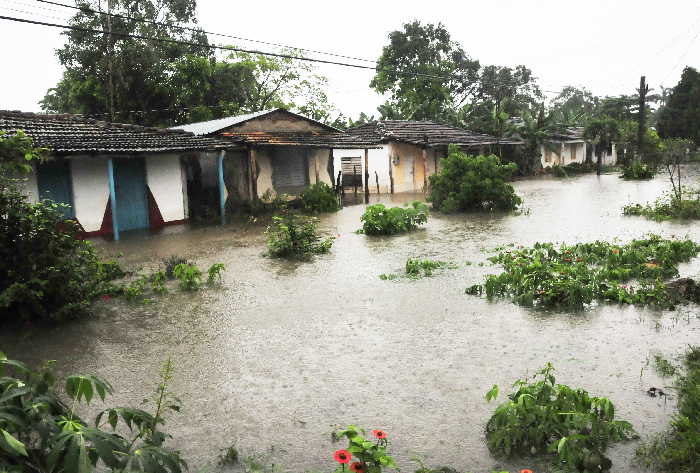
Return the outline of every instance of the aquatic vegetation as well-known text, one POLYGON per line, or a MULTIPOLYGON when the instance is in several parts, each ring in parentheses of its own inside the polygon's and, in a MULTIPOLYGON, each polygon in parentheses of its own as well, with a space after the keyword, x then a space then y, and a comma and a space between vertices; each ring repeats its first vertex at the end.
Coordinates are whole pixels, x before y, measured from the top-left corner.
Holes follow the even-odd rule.
POLYGON ((606 301, 630 304, 654 304, 667 307, 677 302, 674 291, 670 291, 664 281, 678 275, 678 264, 690 260, 700 252, 700 246, 689 240, 667 240, 655 235, 651 235, 647 238, 620 245, 600 241, 555 247, 553 243, 536 243, 532 248, 498 249, 499 253, 488 259, 493 263, 502 264, 504 271, 497 275, 489 275, 483 285, 473 285, 465 291, 469 294, 484 294, 488 297, 511 297, 516 303, 529 306, 580 308, 595 301, 606 301))
MULTIPOLYGON (((516 380, 514 384, 515 391, 508 395, 508 400, 498 406, 486 425, 486 436, 488 447, 494 455, 508 457, 535 455, 552 455, 555 467, 564 467, 566 471, 585 472, 609 471, 613 463, 604 454, 610 444, 637 437, 631 423, 615 419, 615 409, 613 403, 606 398, 590 396, 586 390, 555 383, 554 368, 549 363, 533 377, 516 380)), ((498 386, 494 386, 485 396, 489 402, 498 396, 498 386)))
POLYGON ((335 471, 345 471, 345 464, 349 464, 349 469, 355 473, 380 473, 385 469, 398 470, 393 458, 387 454, 388 442, 388 436, 383 430, 373 430, 372 434, 375 439, 374 442, 365 438, 366 432, 351 424, 347 429, 334 432, 333 437, 336 441, 343 439, 347 439, 348 445, 346 449, 337 450, 334 455, 334 459, 341 466, 335 471))
POLYGON ((111 281, 125 277, 126 275, 125 271, 124 271, 116 260, 109 261, 102 261, 97 263, 97 270, 98 278, 104 281, 111 281))
POLYGON ((157 294, 164 294, 168 292, 168 290, 165 284, 167 277, 166 273, 163 271, 157 271, 150 276, 150 280, 151 286, 152 291, 157 294))
POLYGON ((306 259, 315 254, 327 253, 335 240, 331 237, 323 239, 317 234, 317 219, 290 214, 282 216, 274 216, 272 224, 266 229, 268 254, 270 256, 284 258, 306 259))
POLYGON ((700 471, 700 346, 691 346, 684 357, 684 373, 678 373, 675 388, 678 398, 678 410, 673 417, 669 430, 640 445, 636 452, 636 458, 637 462, 655 471, 671 473, 695 473, 700 471))
POLYGON ((333 189, 327 184, 323 182, 318 182, 305 189, 299 196, 299 204, 302 211, 309 213, 332 212, 338 211, 340 208, 338 197, 333 189))
POLYGON ((93 471, 160 473, 181 473, 187 467, 177 451, 169 449, 164 445, 168 435, 160 427, 165 424, 164 411, 180 411, 179 401, 168 390, 172 374, 172 364, 168 359, 163 368, 158 385, 153 397, 153 413, 130 407, 107 408, 97 415, 92 428, 75 410, 98 396, 103 402, 113 391, 112 386, 100 377, 89 375, 67 376, 63 392, 59 392, 51 362, 36 371, 19 361, 10 360, 0 352, 0 442, 0 472, 51 471, 69 473, 89 473, 93 471), (65 403, 62 399, 69 399, 71 404, 65 403))
POLYGON ((682 192, 680 199, 673 193, 669 193, 656 200, 653 204, 630 204, 623 207, 623 214, 630 216, 643 216, 658 221, 674 219, 683 219, 687 220, 696 219, 700 219, 700 190, 689 191, 682 192))
POLYGON ((630 165, 624 168, 623 169, 620 177, 624 179, 631 180, 645 180, 650 179, 654 177, 656 173, 655 169, 647 164, 643 164, 638 160, 633 160, 630 165))
POLYGON ((127 301, 132 302, 136 302, 143 296, 145 287, 149 280, 145 277, 140 277, 122 288, 123 294, 127 301))
POLYGON ((677 367, 661 355, 657 354, 654 357, 654 366, 657 373, 664 377, 669 377, 675 375, 677 371, 677 367))
POLYGON ((225 265, 222 263, 216 263, 209 267, 207 272, 208 276, 207 283, 208 285, 212 285, 218 282, 220 285, 222 281, 222 274, 225 269, 225 265))
MULTIPOLYGON (((412 279, 418 279, 422 277, 429 277, 433 275, 434 270, 445 268, 452 269, 457 268, 457 265, 448 262, 425 259, 416 259, 408 258, 405 265, 405 277, 412 279)), ((378 277, 383 280, 393 280, 402 277, 398 274, 382 274, 378 277)))
POLYGON ((174 269, 177 265, 182 264, 188 265, 192 263, 186 258, 178 255, 172 255, 162 260, 165 267, 165 272, 168 279, 175 279, 174 269))
POLYGON ((418 201, 414 201, 406 208, 398 207, 387 208, 382 204, 376 204, 368 206, 361 218, 363 226, 360 232, 369 235, 391 235, 415 230, 418 226, 427 222, 429 211, 426 204, 418 201))
POLYGON ((179 285, 182 290, 193 291, 200 289, 202 284, 202 272, 195 264, 183 264, 181 263, 174 267, 173 272, 175 278, 179 280, 179 285))
POLYGON ((565 167, 556 164, 548 168, 555 177, 567 178, 568 174, 565 168, 565 167))
POLYGON ((523 202, 515 193, 513 186, 507 182, 517 170, 517 166, 513 163, 503 164, 497 156, 470 156, 461 152, 457 146, 450 146, 448 156, 441 161, 439 171, 429 177, 430 185, 428 201, 432 202, 435 209, 447 213, 462 211, 491 211, 496 210, 507 211, 514 210, 523 202))

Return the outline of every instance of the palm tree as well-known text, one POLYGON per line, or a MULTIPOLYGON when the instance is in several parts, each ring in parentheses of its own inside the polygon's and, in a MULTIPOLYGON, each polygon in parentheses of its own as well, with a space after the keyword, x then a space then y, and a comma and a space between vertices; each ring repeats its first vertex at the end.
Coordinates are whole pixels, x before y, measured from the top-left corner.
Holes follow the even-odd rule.
POLYGON ((560 135, 565 133, 566 129, 565 125, 558 123, 555 113, 545 114, 544 107, 541 107, 536 118, 528 111, 523 112, 519 120, 512 125, 509 134, 511 138, 520 139, 525 142, 524 151, 525 157, 529 162, 526 163, 529 169, 523 169, 524 173, 532 171, 541 164, 541 154, 540 149, 543 147, 548 150, 556 153, 560 152, 559 146, 552 141, 553 135, 560 135))
POLYGON ((584 138, 593 142, 595 146, 597 161, 597 174, 600 176, 602 164, 602 150, 610 147, 612 143, 619 140, 621 135, 620 128, 617 120, 607 117, 592 120, 586 127, 584 133, 584 138))

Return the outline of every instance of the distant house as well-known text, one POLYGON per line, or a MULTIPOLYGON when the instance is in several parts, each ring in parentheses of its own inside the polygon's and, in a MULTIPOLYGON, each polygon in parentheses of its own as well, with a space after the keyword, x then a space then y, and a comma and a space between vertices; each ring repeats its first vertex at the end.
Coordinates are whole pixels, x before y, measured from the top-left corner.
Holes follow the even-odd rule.
MULTIPOLYGON (((584 127, 570 127, 559 133, 553 134, 551 138, 546 145, 542 145, 540 150, 542 166, 546 168, 554 165, 565 166, 573 163, 596 162, 595 149, 595 145, 585 140, 583 136, 584 132, 584 127)), ((614 143, 610 148, 601 150, 603 165, 613 165, 617 163, 617 155, 614 143)))
POLYGON ((49 199, 67 205, 67 216, 76 219, 87 235, 112 235, 117 239, 122 231, 153 228, 184 222, 190 215, 187 180, 184 165, 187 159, 215 158, 238 146, 228 141, 201 137, 186 132, 104 122, 73 115, 50 115, 4 111, 0 111, 0 131, 11 134, 21 129, 33 140, 35 145, 49 150, 49 160, 36 165, 34 171, 24 183, 25 190, 31 201, 49 199))
MULTIPOLYGON (((420 192, 425 190, 429 176, 439 170, 439 160, 446 156, 449 144, 457 145, 469 153, 490 153, 493 145, 499 144, 497 138, 430 121, 381 120, 350 129, 343 135, 338 138, 338 142, 345 141, 348 145, 355 141, 364 143, 366 151, 358 147, 347 149, 335 148, 334 153, 334 169, 342 169, 344 185, 364 187, 364 181, 352 176, 364 176, 366 162, 369 175, 369 188, 374 192, 378 184, 380 193, 411 192, 420 192), (367 149, 368 145, 374 145, 375 149, 367 149)), ((508 141, 500 141, 501 144, 515 144, 508 141)))
MULTIPOLYGON (((354 137, 339 141, 340 130, 304 116, 280 108, 208 121, 176 126, 175 129, 191 132, 198 136, 224 138, 236 143, 241 149, 227 155, 223 164, 223 172, 227 190, 233 199, 247 200, 261 197, 265 195, 288 194, 297 194, 307 186, 319 182, 333 184, 335 171, 332 156, 335 147, 362 146, 364 142, 354 137)), ((202 174, 212 174, 213 163, 202 162, 202 174)), ((210 185, 214 182, 209 178, 210 185)))

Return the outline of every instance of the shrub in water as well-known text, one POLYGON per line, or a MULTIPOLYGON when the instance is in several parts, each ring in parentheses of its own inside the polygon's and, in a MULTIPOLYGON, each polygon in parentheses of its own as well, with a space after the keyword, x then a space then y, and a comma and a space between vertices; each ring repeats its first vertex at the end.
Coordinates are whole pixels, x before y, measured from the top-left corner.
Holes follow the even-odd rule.
MULTIPOLYGON (((628 422, 615 419, 615 410, 612 402, 606 398, 592 397, 585 390, 555 383, 554 369, 550 363, 532 378, 520 379, 514 383, 515 391, 508 396, 508 400, 498 406, 486 425, 486 436, 489 449, 496 455, 508 457, 518 456, 554 454, 557 466, 576 472, 595 472, 608 471, 613 463, 604 455, 609 444, 636 437, 634 430, 628 422)), ((498 396, 498 387, 494 386, 486 395, 488 402, 498 396)))
POLYGON ((332 212, 339 210, 338 197, 332 188, 325 183, 319 182, 310 186, 301 193, 299 199, 299 203, 302 211, 309 213, 332 212))
POLYGON ((430 176, 430 189, 428 200, 432 202, 434 207, 443 212, 495 210, 507 211, 516 209, 522 201, 515 193, 513 186, 507 182, 517 170, 517 166, 513 163, 503 164, 497 156, 469 156, 461 152, 457 146, 451 146, 447 157, 441 160, 439 172, 430 176))
POLYGON ((302 259, 307 258, 314 254, 328 253, 333 243, 333 237, 322 239, 317 233, 317 219, 310 217, 306 217, 290 214, 283 216, 274 216, 272 224, 268 226, 266 231, 267 237, 268 256, 302 259))
POLYGON ((623 214, 630 216, 643 216, 658 221, 674 219, 682 219, 689 220, 700 219, 700 191, 683 191, 680 199, 674 193, 669 193, 658 199, 652 204, 643 205, 639 204, 631 204, 623 207, 623 214))
POLYGON ((207 274, 208 272, 207 284, 210 285, 217 283, 221 284, 222 280, 222 272, 225 271, 225 265, 222 263, 215 263, 208 269, 207 274))
POLYGON ((179 281, 180 288, 184 290, 193 291, 198 290, 202 284, 202 273, 196 265, 190 264, 179 264, 174 268, 173 272, 175 276, 179 281))
POLYGON ((405 208, 399 207, 386 208, 383 204, 376 204, 368 206, 360 219, 363 223, 362 232, 369 235, 390 235, 415 230, 418 226, 427 222, 429 212, 427 205, 418 201, 413 201, 410 206, 405 208))
POLYGON ((689 240, 666 240, 651 234, 647 239, 635 240, 625 245, 617 245, 601 241, 556 247, 550 243, 536 243, 533 248, 499 249, 499 254, 488 259, 503 266, 504 270, 501 274, 487 276, 484 285, 476 285, 467 289, 468 294, 486 293, 488 297, 512 297, 518 304, 579 308, 596 300, 633 304, 656 304, 669 307, 674 301, 663 280, 678 276, 678 263, 689 261, 700 252, 700 246, 689 240), (638 285, 632 284, 633 279, 638 285))
POLYGON ((631 164, 623 169, 620 177, 624 179, 631 180, 645 180, 653 178, 655 174, 655 170, 647 164, 643 164, 638 160, 633 160, 631 164))
POLYGON ((192 263, 184 257, 177 255, 172 255, 162 260, 165 267, 165 272, 168 279, 175 279, 174 268, 179 265, 184 264, 188 265, 192 263))
POLYGON ((113 390, 110 384, 98 377, 89 375, 69 376, 66 380, 64 392, 58 393, 50 364, 37 372, 19 361, 9 360, 0 352, 0 423, 0 472, 41 472, 88 473, 94 471, 160 473, 180 473, 187 468, 178 452, 167 448, 164 443, 169 436, 161 430, 166 410, 179 410, 179 402, 167 391, 172 371, 170 361, 164 366, 159 384, 153 397, 154 414, 139 409, 127 407, 109 408, 98 414, 92 427, 74 410, 83 404, 89 404, 94 396, 104 400, 113 390))

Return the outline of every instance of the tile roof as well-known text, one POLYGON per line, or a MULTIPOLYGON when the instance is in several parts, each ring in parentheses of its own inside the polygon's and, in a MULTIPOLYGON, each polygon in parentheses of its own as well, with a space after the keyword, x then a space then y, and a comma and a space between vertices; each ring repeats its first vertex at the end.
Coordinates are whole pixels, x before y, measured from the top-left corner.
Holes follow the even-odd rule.
MULTIPOLYGON (((397 141, 420 145, 427 144, 427 146, 442 146, 452 144, 464 146, 476 146, 494 144, 498 142, 497 138, 484 134, 476 133, 463 129, 430 121, 383 120, 369 123, 347 130, 346 134, 373 143, 384 143, 388 141, 397 141)), ((508 144, 508 141, 501 140, 500 143, 508 144)))
POLYGON ((336 133, 321 134, 293 132, 224 132, 221 136, 248 144, 258 145, 281 146, 300 146, 324 148, 360 148, 364 147, 371 148, 377 148, 379 144, 364 140, 360 137, 346 134, 336 133))
POLYGON ((231 140, 215 139, 196 136, 188 132, 158 128, 144 127, 136 125, 112 123, 85 118, 79 115, 57 114, 39 114, 0 110, 0 131, 12 134, 18 130, 22 130, 33 139, 35 146, 47 148, 58 154, 113 153, 153 153, 179 151, 196 151, 235 148, 240 146, 231 140))
POLYGON ((233 116, 207 121, 199 122, 172 127, 171 129, 182 130, 190 132, 196 135, 210 135, 235 125, 276 112, 280 112, 291 115, 297 118, 312 122, 332 132, 337 132, 341 131, 330 126, 299 114, 297 114, 281 108, 276 108, 247 114, 243 115, 233 116))

